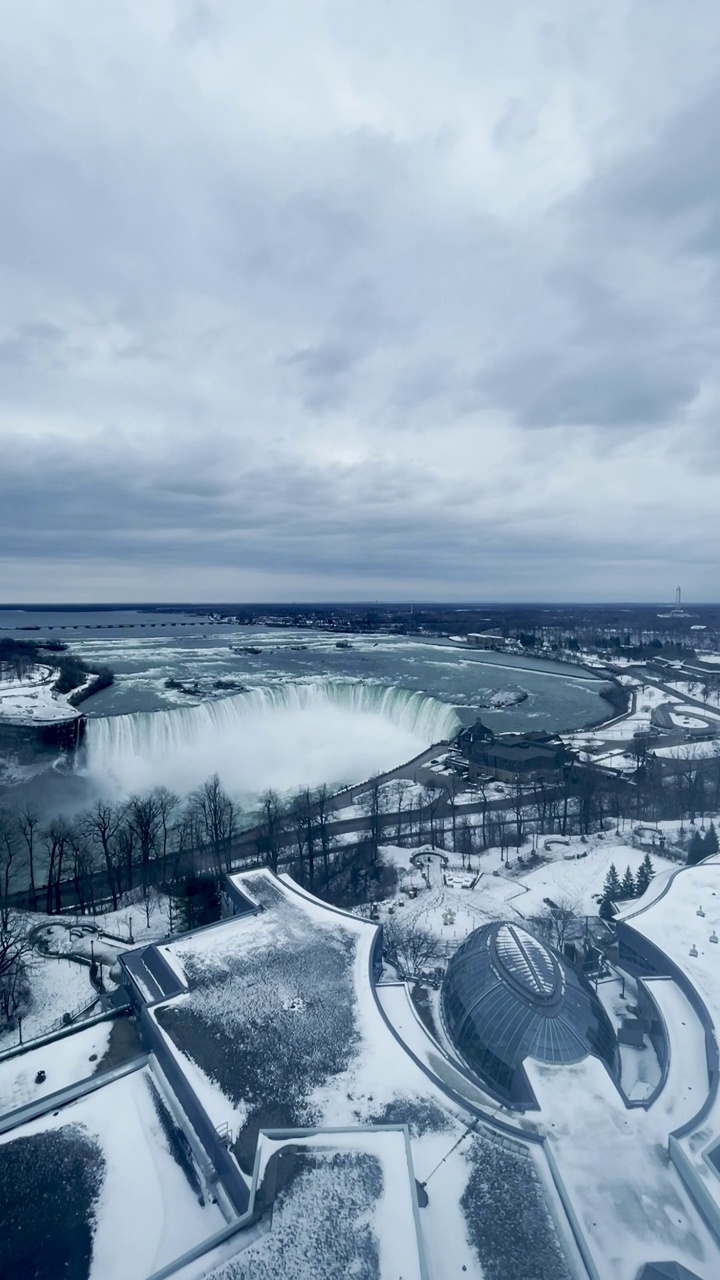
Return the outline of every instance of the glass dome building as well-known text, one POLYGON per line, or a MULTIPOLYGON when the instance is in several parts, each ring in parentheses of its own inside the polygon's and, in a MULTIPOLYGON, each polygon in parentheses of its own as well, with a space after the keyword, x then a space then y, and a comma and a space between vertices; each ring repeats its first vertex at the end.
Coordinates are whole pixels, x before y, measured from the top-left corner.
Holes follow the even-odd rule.
POLYGON ((593 989, 566 961, 516 923, 493 923, 472 932, 450 960, 441 989, 440 1007, 445 1031, 463 1063, 494 1093, 512 1106, 537 1106, 522 1063, 529 1057, 556 1063, 577 1061, 591 1054, 600 1058, 614 1075, 617 1071, 618 1049, 612 1025, 593 989))

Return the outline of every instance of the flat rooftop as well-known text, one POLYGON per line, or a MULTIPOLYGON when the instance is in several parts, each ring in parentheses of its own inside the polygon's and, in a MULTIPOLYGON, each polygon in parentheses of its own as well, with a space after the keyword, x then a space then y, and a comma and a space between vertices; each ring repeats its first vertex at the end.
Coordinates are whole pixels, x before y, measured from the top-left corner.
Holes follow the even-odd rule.
POLYGON ((64 1277, 68 1280, 85 1280, 90 1275, 106 1280, 141 1280, 226 1224, 219 1207, 203 1192, 183 1138, 152 1070, 146 1064, 62 1105, 55 1105, 0 1135, 0 1202, 3 1206, 3 1229, 0 1233, 0 1275, 7 1277, 64 1277))

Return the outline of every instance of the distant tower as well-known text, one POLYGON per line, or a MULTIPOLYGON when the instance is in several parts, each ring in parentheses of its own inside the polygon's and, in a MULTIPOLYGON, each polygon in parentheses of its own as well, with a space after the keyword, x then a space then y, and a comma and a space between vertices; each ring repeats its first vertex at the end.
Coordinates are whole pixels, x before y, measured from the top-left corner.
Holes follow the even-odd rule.
POLYGON ((679 585, 676 589, 676 607, 679 608, 681 607, 681 588, 679 585))

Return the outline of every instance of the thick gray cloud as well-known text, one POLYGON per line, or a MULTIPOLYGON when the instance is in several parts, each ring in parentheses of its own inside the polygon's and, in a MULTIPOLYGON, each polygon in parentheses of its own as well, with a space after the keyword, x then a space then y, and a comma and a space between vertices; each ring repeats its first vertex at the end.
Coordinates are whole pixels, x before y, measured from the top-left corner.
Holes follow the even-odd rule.
POLYGON ((712 0, 698 0, 692 24, 669 6, 574 0, 483 6, 465 0, 347 4, 271 0, 251 11, 222 0, 97 5, 90 0, 13 3, 0 58, 0 599, 92 598, 660 598, 682 580, 686 596, 716 597, 713 547, 720 532, 717 478, 720 179, 713 159, 720 118, 717 84, 720 14, 712 0))

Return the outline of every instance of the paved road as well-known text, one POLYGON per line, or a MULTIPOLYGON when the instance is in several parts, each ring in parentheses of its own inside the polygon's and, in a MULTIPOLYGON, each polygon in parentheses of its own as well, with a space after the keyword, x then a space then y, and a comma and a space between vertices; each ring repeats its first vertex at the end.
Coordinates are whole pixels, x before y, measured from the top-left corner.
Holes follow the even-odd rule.
POLYGON ((703 701, 681 693, 667 684, 654 677, 643 676, 644 682, 667 694, 670 700, 683 703, 704 712, 707 723, 720 730, 720 720, 718 716, 719 708, 713 708, 703 701))

